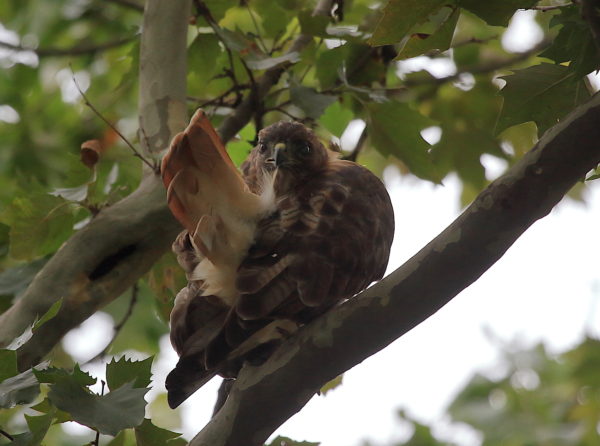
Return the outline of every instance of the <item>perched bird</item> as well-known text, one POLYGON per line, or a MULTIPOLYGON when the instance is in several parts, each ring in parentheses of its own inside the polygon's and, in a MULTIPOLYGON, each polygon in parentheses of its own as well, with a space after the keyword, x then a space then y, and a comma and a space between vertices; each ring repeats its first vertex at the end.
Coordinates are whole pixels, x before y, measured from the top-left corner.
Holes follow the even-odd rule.
POLYGON ((260 131, 257 144, 239 171, 234 166, 216 132, 203 112, 198 110, 186 130, 175 136, 162 163, 162 174, 170 210, 185 228, 173 244, 173 249, 189 280, 188 286, 178 293, 171 315, 171 342, 181 359, 166 380, 170 407, 176 407, 213 376, 236 377, 244 362, 259 363, 265 360, 282 339, 317 316, 364 289, 385 273, 394 231, 394 218, 390 199, 382 182, 367 169, 353 162, 339 159, 337 154, 325 148, 310 129, 297 122, 278 122, 260 131))

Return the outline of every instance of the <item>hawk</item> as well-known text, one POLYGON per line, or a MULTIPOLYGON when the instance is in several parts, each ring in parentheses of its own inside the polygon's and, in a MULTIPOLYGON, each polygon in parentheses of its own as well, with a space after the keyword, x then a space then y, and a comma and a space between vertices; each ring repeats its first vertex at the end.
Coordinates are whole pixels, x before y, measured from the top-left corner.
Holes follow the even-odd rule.
POLYGON ((188 285, 177 294, 171 316, 171 342, 181 359, 166 379, 170 407, 176 407, 213 376, 236 377, 244 362, 259 363, 265 360, 282 339, 304 324, 360 291, 383 276, 387 265, 394 232, 394 217, 390 199, 382 182, 367 169, 353 162, 339 159, 338 154, 325 148, 310 129, 297 122, 277 122, 258 132, 258 143, 242 166, 240 175, 204 113, 198 110, 185 130, 174 137, 161 169, 170 209, 185 229, 174 242, 173 249, 189 280, 188 285))

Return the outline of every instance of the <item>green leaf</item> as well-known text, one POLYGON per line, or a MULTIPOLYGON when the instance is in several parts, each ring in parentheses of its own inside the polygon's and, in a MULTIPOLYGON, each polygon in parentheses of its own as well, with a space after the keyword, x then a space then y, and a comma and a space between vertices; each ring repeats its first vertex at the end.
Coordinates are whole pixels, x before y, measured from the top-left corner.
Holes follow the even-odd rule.
POLYGON ((15 198, 5 213, 8 223, 11 227, 10 232, 10 253, 13 258, 27 260, 54 252, 73 231, 74 218, 69 203, 62 198, 42 193, 35 193, 26 197, 22 196, 15 198))
POLYGON ((142 423, 134 429, 137 443, 137 446, 162 446, 166 445, 173 446, 176 444, 174 440, 181 436, 181 434, 157 427, 148 419, 144 419, 142 423))
POLYGON ((541 53, 539 57, 545 57, 550 59, 559 64, 566 62, 570 62, 569 67, 574 70, 578 77, 584 76, 599 67, 599 61, 597 55, 597 51, 588 24, 582 19, 579 6, 574 5, 560 9, 560 14, 554 16, 549 24, 552 26, 562 26, 551 46, 541 53))
POLYGON ((40 383, 50 383, 54 384, 66 381, 74 381, 79 385, 85 387, 90 386, 96 383, 98 380, 87 373, 81 370, 78 364, 76 364, 72 372, 66 370, 61 368, 51 367, 40 370, 34 370, 34 373, 37 379, 40 383))
POLYGON ((10 445, 19 446, 36 446, 40 445, 52 423, 54 416, 50 414, 39 416, 33 416, 25 415, 25 419, 29 428, 29 432, 28 432, 14 436, 14 440, 10 445))
POLYGON ((299 85, 292 85, 290 88, 290 98, 293 104, 300 108, 307 116, 317 120, 323 113, 326 108, 336 101, 336 97, 334 96, 321 94, 311 88, 299 85))
POLYGON ((290 21, 295 15, 295 11, 292 9, 286 8, 283 2, 270 0, 255 0, 252 2, 252 6, 257 12, 262 20, 262 26, 267 37, 276 37, 281 35, 286 29, 290 21))
POLYGON ((352 111, 342 106, 341 102, 338 100, 327 107, 319 119, 320 124, 334 135, 340 138, 347 126, 354 116, 352 111))
POLYGON ((6 379, 14 376, 18 374, 17 363, 17 358, 16 351, 12 350, 0 349, 0 383, 6 379))
POLYGON ((323 395, 325 395, 332 390, 333 390, 341 385, 343 381, 343 374, 342 374, 331 380, 321 387, 320 392, 323 395))
POLYGON ((555 124, 572 109, 586 101, 590 96, 583 81, 576 79, 574 72, 565 66, 542 63, 516 72, 512 75, 502 77, 507 83, 500 93, 504 98, 504 103, 501 111, 496 129, 497 134, 511 126, 529 121, 535 121, 540 135, 555 124))
POLYGON ((460 13, 458 8, 451 9, 443 8, 432 20, 433 24, 433 28, 427 32, 421 31, 413 34, 398 54, 395 60, 403 60, 423 54, 435 49, 441 52, 449 49, 460 13))
POLYGON ((221 52, 217 36, 214 34, 198 34, 191 44, 188 49, 188 61, 189 71, 193 76, 193 82, 200 86, 207 84, 214 75, 218 67, 217 59, 221 52))
POLYGON ((133 381, 133 388, 145 388, 150 385, 151 377, 151 369, 153 356, 141 361, 134 361, 121 357, 118 361, 113 358, 111 362, 106 365, 106 381, 110 389, 117 389, 125 384, 133 381))
POLYGON ((300 441, 296 441, 289 438, 288 437, 278 436, 267 446, 318 446, 321 444, 317 442, 300 441))
POLYGON ((432 14, 436 13, 446 2, 446 0, 390 0, 383 10, 383 15, 368 43, 372 45, 379 45, 394 44, 400 41, 408 35, 409 31, 417 25, 423 22, 432 14))
POLYGON ((232 7, 236 6, 238 2, 234 0, 204 0, 203 2, 210 11, 212 16, 217 22, 221 20, 225 15, 226 11, 232 7))
POLYGON ((257 70, 266 70, 277 66, 282 64, 291 63, 297 63, 300 59, 300 54, 294 51, 277 57, 265 57, 253 52, 248 55, 245 59, 247 64, 250 69, 257 70))
POLYGON ((4 380, 0 384, 0 407, 7 409, 19 404, 27 404, 33 401, 38 395, 40 391, 38 380, 31 369, 4 380))
POLYGON ((322 15, 313 16, 312 11, 307 10, 303 10, 298 14, 298 18, 303 35, 304 34, 314 36, 323 37, 327 36, 326 30, 328 25, 330 22, 330 18, 326 16, 322 15))
POLYGON ((508 0, 492 1, 470 0, 456 0, 459 6, 475 14, 485 21, 490 25, 507 26, 511 17, 519 9, 528 9, 540 1, 538 0, 508 0))
POLYGON ((42 258, 29 263, 23 264, 4 270, 0 275, 0 295, 12 295, 16 296, 26 289, 29 285, 34 277, 49 260, 46 258, 42 258))
POLYGON ((91 394, 74 379, 65 379, 51 385, 48 397, 53 404, 61 410, 70 413, 74 421, 92 428, 98 429, 101 433, 115 436, 120 431, 124 429, 138 426, 143 422, 146 402, 143 397, 149 389, 133 389, 133 383, 128 383, 117 389, 103 396, 91 394))
MULTIPOLYGON (((187 285, 187 279, 183 270, 177 262, 175 256, 172 252, 168 252, 155 263, 147 276, 149 285, 155 296, 155 302, 159 315, 165 323, 169 322, 171 312, 176 294, 187 285)), ((234 143, 227 144, 228 153, 237 157, 238 153, 230 149, 234 143)), ((249 147, 248 143, 240 141, 234 144, 244 144, 249 147)), ((243 159, 247 158, 248 150, 243 155, 243 159)), ((234 163, 236 163, 236 159, 232 156, 234 163)))
POLYGON ((394 155, 404 163, 415 176, 434 181, 441 180, 436 173, 428 153, 430 146, 419 134, 422 129, 435 125, 434 121, 427 118, 403 103, 392 101, 381 103, 371 103, 366 106, 368 114, 368 134, 375 148, 384 155, 394 155))
POLYGON ((35 322, 32 328, 33 333, 40 327, 47 322, 56 316, 61 307, 63 298, 61 298, 55 302, 40 319, 35 322))
MULTIPOLYGON (((227 151, 235 165, 239 167, 246 159, 253 148, 251 142, 255 140, 256 136, 256 131, 253 124, 249 122, 239 133, 239 139, 232 141, 227 144, 227 151)), ((180 271, 181 269, 177 263, 177 267, 180 271)), ((182 288, 178 286, 177 291, 182 288)))
POLYGON ((349 45, 347 44, 321 53, 316 60, 316 76, 322 89, 331 88, 340 80, 339 71, 344 66, 344 62, 348 52, 349 45))

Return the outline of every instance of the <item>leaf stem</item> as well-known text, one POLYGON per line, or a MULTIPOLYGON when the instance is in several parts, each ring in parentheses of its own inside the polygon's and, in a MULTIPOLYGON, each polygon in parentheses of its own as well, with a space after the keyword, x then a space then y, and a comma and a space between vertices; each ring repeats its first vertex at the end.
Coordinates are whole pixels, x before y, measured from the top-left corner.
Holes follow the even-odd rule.
MULTIPOLYGON (((119 323, 116 324, 113 328, 113 335, 111 339, 104 349, 92 358, 85 363, 90 363, 100 359, 104 357, 107 353, 109 348, 114 342, 122 329, 131 316, 136 303, 138 298, 139 288, 138 282, 135 282, 132 288, 130 301, 126 312, 119 323)), ((102 382, 102 393, 104 390, 104 382, 102 382)))
POLYGON ((159 173, 158 167, 149 162, 132 144, 114 125, 99 112, 89 100, 85 94, 80 87, 78 83, 74 73, 71 66, 72 78, 74 83, 78 91, 83 99, 85 104, 121 138, 131 150, 134 156, 138 157, 141 160, 156 173, 159 173))

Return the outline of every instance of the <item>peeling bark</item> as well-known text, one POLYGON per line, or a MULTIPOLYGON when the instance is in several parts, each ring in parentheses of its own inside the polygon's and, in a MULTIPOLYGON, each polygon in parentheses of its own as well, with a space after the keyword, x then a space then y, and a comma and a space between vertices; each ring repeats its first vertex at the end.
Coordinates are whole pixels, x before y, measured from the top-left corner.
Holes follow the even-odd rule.
POLYGON ((549 213, 575 183, 600 162, 600 96, 596 95, 592 100, 577 109, 543 136, 537 145, 505 174, 486 188, 468 208, 445 230, 405 264, 374 286, 303 328, 284 343, 266 363, 259 367, 244 366, 223 407, 191 442, 190 446, 259 446, 285 421, 302 408, 324 384, 388 345, 433 314, 478 278, 497 261, 529 226, 549 213))

